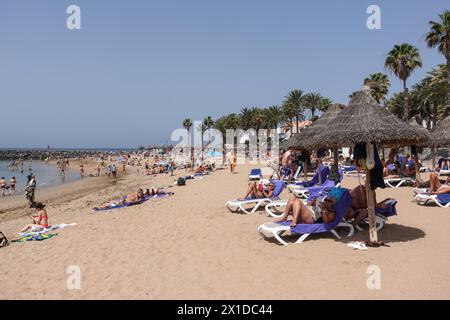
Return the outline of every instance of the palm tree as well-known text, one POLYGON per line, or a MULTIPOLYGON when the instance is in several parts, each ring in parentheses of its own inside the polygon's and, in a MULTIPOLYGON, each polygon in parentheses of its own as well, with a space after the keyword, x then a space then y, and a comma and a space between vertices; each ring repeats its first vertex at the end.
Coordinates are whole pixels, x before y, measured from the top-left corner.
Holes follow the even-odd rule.
POLYGON ((439 15, 439 21, 429 21, 430 31, 426 35, 426 41, 429 48, 433 48, 437 46, 440 53, 443 54, 446 59, 447 65, 447 83, 446 102, 447 108, 450 108, 450 12, 448 10, 439 15))
POLYGON ((383 73, 373 73, 375 74, 370 74, 364 81, 364 83, 368 85, 371 89, 371 93, 374 98, 378 103, 379 105, 382 101, 385 105, 386 103, 386 97, 388 93, 390 85, 390 82, 387 75, 383 73))
POLYGON ((329 107, 333 104, 333 101, 331 99, 327 98, 322 98, 319 104, 318 109, 322 113, 327 111, 329 107))
POLYGON ((296 125, 297 133, 299 132, 298 122, 304 119, 303 111, 303 107, 304 99, 303 92, 300 90, 293 90, 286 96, 284 101, 283 104, 288 110, 290 115, 294 115, 294 117, 296 121, 296 125))
POLYGON ((186 128, 188 139, 188 146, 190 146, 189 131, 193 124, 191 120, 192 119, 187 118, 183 120, 182 125, 185 130, 186 128))
POLYGON ((203 121, 204 130, 209 132, 209 139, 208 143, 210 144, 211 142, 211 134, 210 130, 213 125, 214 125, 214 121, 213 121, 211 116, 207 116, 203 121))
MULTIPOLYGON (((408 91, 406 83, 407 80, 415 69, 422 66, 422 62, 419 50, 415 47, 407 43, 404 43, 399 45, 395 45, 394 47, 388 54, 385 61, 385 68, 395 74, 399 79, 403 81, 403 90, 405 94, 408 91)), ((406 111, 403 116, 409 117, 409 108, 407 100, 405 100, 405 107, 406 111)))
POLYGON ((318 110, 320 105, 321 101, 323 98, 319 93, 309 93, 305 95, 303 100, 305 108, 310 110, 311 116, 310 114, 310 118, 313 118, 315 114, 315 111, 318 110))

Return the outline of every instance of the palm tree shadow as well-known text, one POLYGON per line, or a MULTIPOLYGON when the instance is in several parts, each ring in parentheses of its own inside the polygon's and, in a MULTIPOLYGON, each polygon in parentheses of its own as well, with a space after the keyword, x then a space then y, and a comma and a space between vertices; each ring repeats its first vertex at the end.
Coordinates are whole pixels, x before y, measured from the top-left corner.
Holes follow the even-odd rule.
MULTIPOLYGON (((378 233, 378 238, 385 243, 407 242, 419 239, 424 238, 426 234, 422 229, 417 228, 393 223, 389 223, 384 226, 378 233)), ((365 228, 364 231, 355 231, 355 233, 351 238, 343 237, 342 240, 343 242, 348 243, 352 241, 365 241, 369 239, 367 228, 365 228)))

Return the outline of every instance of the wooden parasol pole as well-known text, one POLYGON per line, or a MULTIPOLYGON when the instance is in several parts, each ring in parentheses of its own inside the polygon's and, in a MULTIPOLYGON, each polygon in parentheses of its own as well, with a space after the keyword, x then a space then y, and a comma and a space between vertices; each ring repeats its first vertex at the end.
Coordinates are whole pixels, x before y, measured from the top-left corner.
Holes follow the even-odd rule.
POLYGON ((432 165, 432 171, 434 171, 436 167, 436 155, 435 148, 433 145, 431 148, 432 165))
POLYGON ((320 159, 318 151, 317 149, 316 154, 318 162, 318 167, 317 169, 319 181, 319 185, 322 185, 321 167, 321 157, 320 159))
POLYGON ((366 169, 365 172, 366 176, 365 183, 367 202, 367 206, 369 221, 369 230, 370 242, 374 243, 378 241, 376 225, 375 214, 375 209, 374 192, 371 188, 370 175, 370 170, 366 169))
POLYGON ((336 148, 333 148, 333 150, 334 164, 337 168, 338 166, 338 162, 339 158, 338 160, 339 155, 338 152, 338 148, 334 147, 336 148))
MULTIPOLYGON (((369 232, 370 242, 373 243, 377 243, 378 241, 377 231, 376 227, 375 210, 375 194, 374 190, 372 190, 371 186, 371 182, 370 171, 366 167, 365 171, 366 177, 365 182, 367 202, 367 206, 369 222, 369 232)), ((374 144, 373 146, 370 142, 365 143, 371 148, 374 148, 374 144)))
POLYGON ((305 150, 305 155, 304 170, 304 180, 306 183, 308 176, 307 178, 308 162, 308 150, 305 150))

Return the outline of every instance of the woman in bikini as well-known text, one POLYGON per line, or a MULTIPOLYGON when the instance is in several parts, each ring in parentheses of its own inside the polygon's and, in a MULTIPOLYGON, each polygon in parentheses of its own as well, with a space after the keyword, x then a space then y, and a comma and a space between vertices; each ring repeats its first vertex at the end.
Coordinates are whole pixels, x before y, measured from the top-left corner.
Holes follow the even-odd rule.
POLYGON ((36 202, 34 206, 36 210, 37 215, 36 216, 30 215, 28 216, 33 220, 33 224, 30 224, 24 227, 21 231, 22 233, 28 231, 32 232, 36 232, 44 230, 49 228, 48 221, 48 216, 46 210, 44 209, 45 205, 39 202, 36 202))
POLYGON ((273 196, 273 192, 275 188, 274 184, 272 183, 269 184, 268 189, 264 188, 263 184, 259 183, 255 181, 249 181, 247 191, 244 197, 238 200, 242 201, 251 198, 249 199, 269 198, 273 196))
POLYGON ((333 222, 336 216, 335 208, 336 206, 336 199, 328 196, 322 201, 315 200, 307 205, 306 205, 298 198, 294 197, 289 199, 283 214, 279 219, 275 220, 277 222, 287 221, 288 217, 291 215, 293 216, 291 224, 291 227, 294 227, 298 224, 328 223, 333 222))

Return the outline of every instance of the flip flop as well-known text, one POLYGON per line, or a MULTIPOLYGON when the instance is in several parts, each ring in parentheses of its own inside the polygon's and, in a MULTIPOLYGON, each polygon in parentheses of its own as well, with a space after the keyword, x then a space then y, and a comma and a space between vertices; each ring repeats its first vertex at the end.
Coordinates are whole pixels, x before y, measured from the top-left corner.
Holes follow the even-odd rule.
POLYGON ((369 247, 373 247, 375 248, 384 246, 386 247, 390 247, 390 246, 381 241, 376 242, 366 241, 365 242, 366 246, 369 247))

